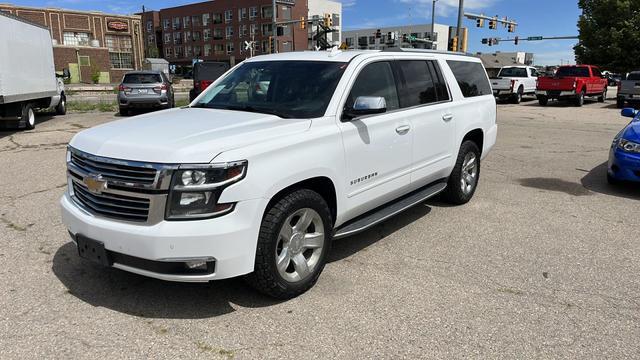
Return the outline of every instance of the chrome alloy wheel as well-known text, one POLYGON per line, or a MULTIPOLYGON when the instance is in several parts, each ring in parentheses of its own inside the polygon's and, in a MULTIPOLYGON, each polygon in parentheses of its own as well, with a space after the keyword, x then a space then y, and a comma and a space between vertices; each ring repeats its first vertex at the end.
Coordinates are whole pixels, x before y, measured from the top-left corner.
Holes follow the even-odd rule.
POLYGON ((289 282, 297 282, 305 279, 313 273, 318 265, 326 239, 323 222, 320 216, 315 210, 308 208, 304 208, 295 212, 286 219, 279 233, 275 252, 276 266, 283 279, 289 282))
POLYGON ((461 189, 464 194, 469 194, 473 191, 475 186, 476 186, 478 173, 478 167, 477 156, 472 151, 466 155, 462 166, 461 183, 461 189))
POLYGON ((27 122, 28 120, 28 124, 32 129, 35 125, 35 113, 33 109, 29 107, 28 112, 28 117, 27 122))

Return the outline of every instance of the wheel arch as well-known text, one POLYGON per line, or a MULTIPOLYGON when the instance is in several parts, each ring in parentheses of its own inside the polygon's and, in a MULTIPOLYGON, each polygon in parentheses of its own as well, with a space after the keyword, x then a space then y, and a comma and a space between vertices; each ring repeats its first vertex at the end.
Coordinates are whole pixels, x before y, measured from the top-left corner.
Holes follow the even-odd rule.
POLYGON ((323 176, 318 176, 302 180, 287 186, 278 191, 270 198, 266 207, 265 212, 272 206, 284 197, 294 191, 302 189, 306 189, 314 191, 320 195, 327 203, 330 209, 333 223, 335 224, 337 213, 337 196, 336 187, 333 181, 329 177, 323 176))
POLYGON ((477 128, 467 132, 465 136, 463 138, 461 142, 461 144, 465 142, 466 141, 471 141, 475 143, 478 147, 481 153, 480 155, 482 156, 484 143, 484 132, 481 128, 477 128))

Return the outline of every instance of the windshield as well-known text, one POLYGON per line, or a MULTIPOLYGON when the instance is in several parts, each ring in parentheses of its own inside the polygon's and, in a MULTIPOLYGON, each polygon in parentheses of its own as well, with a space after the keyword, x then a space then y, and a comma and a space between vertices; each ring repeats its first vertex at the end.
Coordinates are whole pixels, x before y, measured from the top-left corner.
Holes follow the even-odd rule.
POLYGON ((273 114, 285 118, 313 118, 323 116, 339 81, 348 64, 336 62, 290 61, 265 61, 245 63, 228 75, 213 87, 209 87, 204 96, 194 107, 235 110, 273 114))
POLYGON ((556 76, 559 77, 589 77, 589 69, 586 67, 560 67, 557 71, 556 76))
POLYGON ((525 68, 517 68, 513 67, 511 68, 503 68, 500 72, 498 76, 501 77, 527 77, 527 69, 525 68))
POLYGON ((123 83, 128 84, 147 84, 162 83, 162 80, 159 74, 128 74, 124 76, 123 83))

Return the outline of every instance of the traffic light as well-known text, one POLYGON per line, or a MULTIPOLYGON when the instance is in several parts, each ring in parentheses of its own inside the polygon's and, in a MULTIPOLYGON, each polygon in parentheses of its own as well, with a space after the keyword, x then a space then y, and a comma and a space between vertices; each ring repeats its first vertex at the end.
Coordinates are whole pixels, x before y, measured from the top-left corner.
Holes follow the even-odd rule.
POLYGON ((269 40, 269 52, 270 54, 274 54, 276 49, 275 48, 275 40, 273 36, 270 36, 268 42, 269 40))
POLYGON ((333 26, 333 22, 332 15, 330 14, 324 14, 324 26, 329 28, 333 26))
POLYGON ((451 51, 457 51, 458 49, 458 37, 454 37, 452 38, 451 47, 451 51))
POLYGON ((306 21, 305 17, 301 17, 300 25, 300 29, 304 30, 305 28, 306 30, 306 21))
POLYGON ((497 21, 494 19, 493 19, 489 21, 489 29, 493 30, 497 29, 497 21))
POLYGON ((490 39, 484 38, 483 38, 481 42, 485 45, 488 44, 489 40, 490 39))
POLYGON ((493 46, 493 40, 494 39, 490 38, 486 40, 488 40, 488 46, 493 46))
POLYGON ((519 38, 517 35, 514 40, 514 44, 517 45, 519 44, 519 38))
POLYGON ((379 29, 378 29, 375 34, 375 38, 378 39, 380 39, 382 36, 381 30, 379 29))
POLYGON ((508 24, 508 32, 512 33, 515 32, 516 27, 515 24, 508 24))
POLYGON ((409 41, 408 35, 407 34, 403 34, 402 37, 403 44, 404 43, 408 43, 409 41))
POLYGON ((484 19, 479 19, 481 18, 477 19, 477 27, 480 28, 484 27, 484 19))

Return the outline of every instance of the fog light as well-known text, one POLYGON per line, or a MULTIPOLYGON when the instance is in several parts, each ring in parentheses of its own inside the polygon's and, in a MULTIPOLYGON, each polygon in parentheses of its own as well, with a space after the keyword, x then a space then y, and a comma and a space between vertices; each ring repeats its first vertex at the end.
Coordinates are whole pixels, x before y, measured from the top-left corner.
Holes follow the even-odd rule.
POLYGON ((185 266, 189 269, 194 270, 207 270, 207 261, 205 260, 195 260, 193 261, 189 261, 185 262, 185 266))

